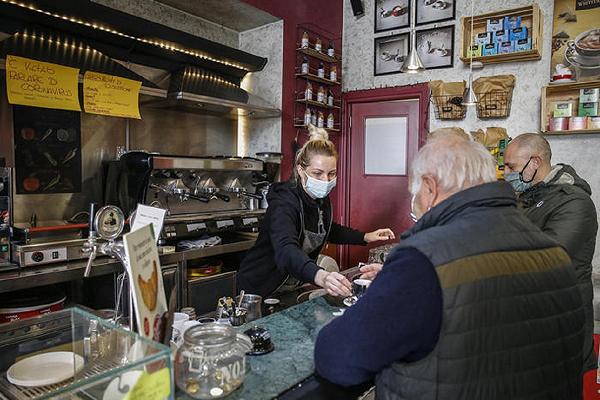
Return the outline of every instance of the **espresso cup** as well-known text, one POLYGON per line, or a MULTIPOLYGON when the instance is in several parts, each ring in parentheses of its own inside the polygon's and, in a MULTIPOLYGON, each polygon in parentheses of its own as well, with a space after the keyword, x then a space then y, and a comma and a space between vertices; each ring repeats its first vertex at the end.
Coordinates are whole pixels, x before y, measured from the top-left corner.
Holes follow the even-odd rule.
POLYGON ((372 281, 371 280, 363 279, 355 279, 352 283, 352 289, 353 297, 354 295, 357 299, 364 295, 372 281))

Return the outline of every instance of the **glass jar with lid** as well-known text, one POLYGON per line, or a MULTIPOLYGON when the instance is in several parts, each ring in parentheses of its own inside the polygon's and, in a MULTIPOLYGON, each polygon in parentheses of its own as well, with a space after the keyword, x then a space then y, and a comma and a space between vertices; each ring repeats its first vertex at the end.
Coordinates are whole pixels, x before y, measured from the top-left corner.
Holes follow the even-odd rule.
POLYGON ((191 397, 198 399, 212 399, 224 397, 239 387, 245 379, 246 366, 245 355, 252 347, 250 339, 245 335, 236 332, 233 327, 222 324, 210 323, 196 326, 187 330, 184 335, 184 343, 177 351, 175 358, 175 378, 177 386, 191 397))

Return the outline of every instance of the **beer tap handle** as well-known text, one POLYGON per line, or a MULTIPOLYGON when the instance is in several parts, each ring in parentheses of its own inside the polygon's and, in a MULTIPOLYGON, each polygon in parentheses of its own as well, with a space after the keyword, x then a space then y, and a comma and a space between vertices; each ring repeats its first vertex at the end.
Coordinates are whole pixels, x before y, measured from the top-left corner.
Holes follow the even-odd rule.
POLYGON ((86 268, 84 272, 84 278, 88 278, 90 275, 92 264, 96 257, 97 251, 97 246, 93 245, 90 251, 90 253, 87 264, 86 263, 86 268))
POLYGON ((93 233, 95 237, 94 219, 97 211, 97 207, 98 205, 99 204, 91 202, 93 203, 90 203, 89 212, 89 218, 88 222, 89 228, 90 237, 91 237, 93 233))

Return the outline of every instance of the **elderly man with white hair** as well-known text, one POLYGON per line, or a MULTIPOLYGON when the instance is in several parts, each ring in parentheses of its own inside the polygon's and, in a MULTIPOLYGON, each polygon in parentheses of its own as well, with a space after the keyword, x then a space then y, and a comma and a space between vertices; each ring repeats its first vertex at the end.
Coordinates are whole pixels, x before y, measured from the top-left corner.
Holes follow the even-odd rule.
POLYGON ((480 144, 451 135, 428 141, 413 162, 411 171, 412 215, 417 223, 402 235, 402 241, 390 254, 364 296, 354 305, 320 331, 315 348, 315 365, 319 374, 332 382, 346 386, 358 384, 375 378, 377 399, 580 399, 582 391, 581 368, 584 314, 569 257, 561 247, 532 224, 518 210, 514 192, 507 182, 496 182, 494 160, 480 144))

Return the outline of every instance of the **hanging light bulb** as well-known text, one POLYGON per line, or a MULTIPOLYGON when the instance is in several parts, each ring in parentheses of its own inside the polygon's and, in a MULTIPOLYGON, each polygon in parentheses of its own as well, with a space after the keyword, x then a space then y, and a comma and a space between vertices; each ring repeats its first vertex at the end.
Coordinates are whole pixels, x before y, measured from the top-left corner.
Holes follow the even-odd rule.
POLYGON ((415 7, 410 7, 411 17, 411 47, 408 55, 403 64, 401 68, 401 72, 406 73, 416 73, 423 72, 425 68, 417 52, 416 45, 415 18, 415 7))
POLYGON ((470 71, 468 81, 468 85, 465 91, 465 95, 463 98, 462 106, 475 106, 479 102, 475 92, 473 88, 473 53, 472 49, 473 43, 473 32, 474 10, 474 0, 471 0, 471 39, 470 44, 469 67, 470 71))
POLYGON ((416 47, 416 37, 414 29, 411 32, 411 47, 410 51, 401 68, 401 72, 406 73, 415 73, 424 72, 425 68, 417 52, 416 47))

